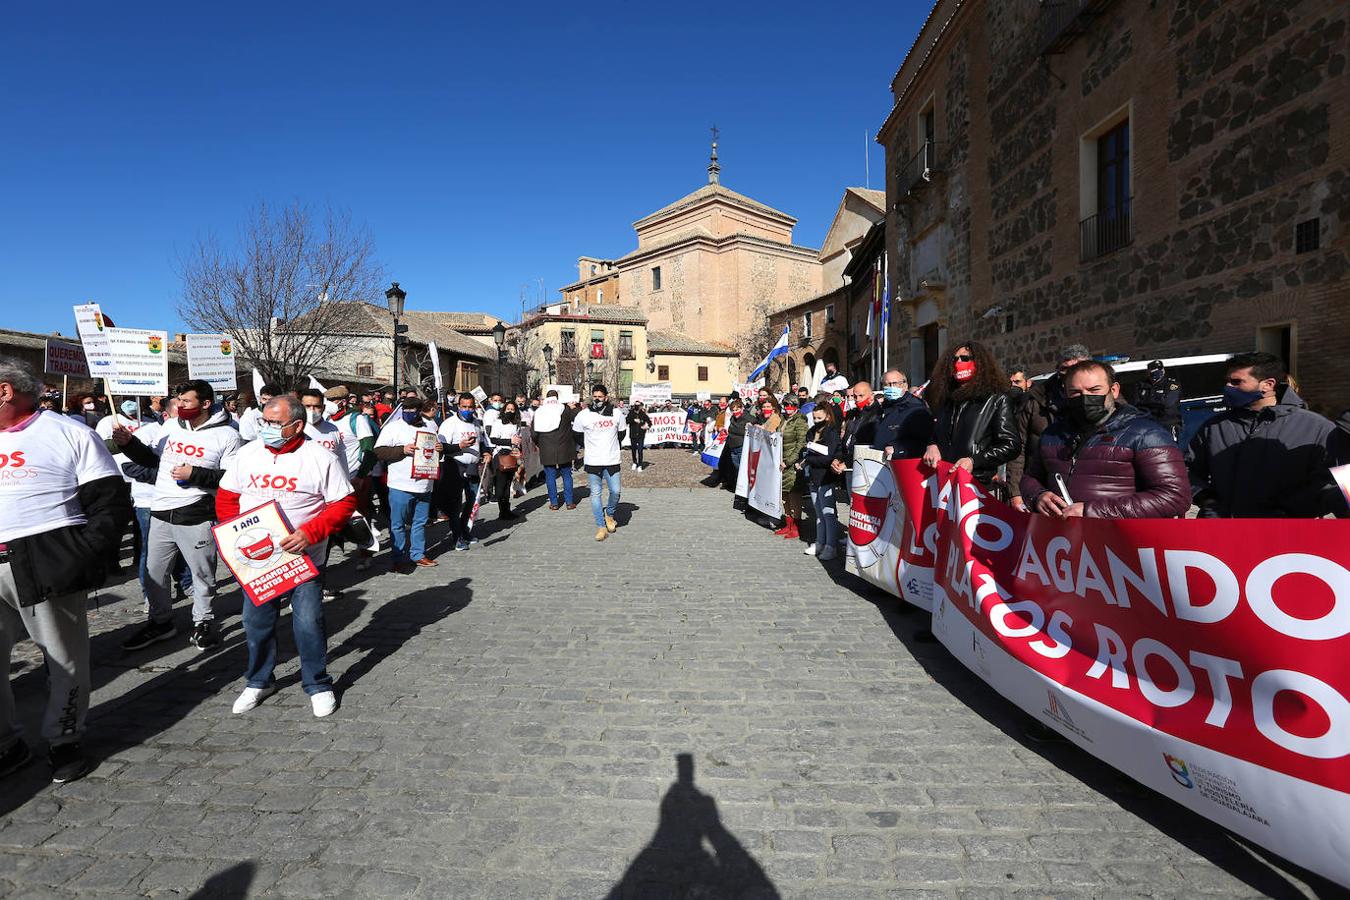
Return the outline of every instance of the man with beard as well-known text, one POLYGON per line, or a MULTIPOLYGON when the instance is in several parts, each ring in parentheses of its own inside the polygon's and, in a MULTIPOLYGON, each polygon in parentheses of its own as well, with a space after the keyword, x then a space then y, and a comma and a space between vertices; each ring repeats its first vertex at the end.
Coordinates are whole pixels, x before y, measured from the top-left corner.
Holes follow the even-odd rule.
POLYGON ((595 540, 602 541, 618 527, 614 517, 620 493, 621 444, 626 425, 625 417, 609 401, 607 389, 597 383, 593 388, 590 407, 576 414, 571 429, 584 437, 584 465, 587 473, 592 510, 597 529, 595 540), (608 504, 602 506, 602 484, 607 485, 609 493, 608 504))

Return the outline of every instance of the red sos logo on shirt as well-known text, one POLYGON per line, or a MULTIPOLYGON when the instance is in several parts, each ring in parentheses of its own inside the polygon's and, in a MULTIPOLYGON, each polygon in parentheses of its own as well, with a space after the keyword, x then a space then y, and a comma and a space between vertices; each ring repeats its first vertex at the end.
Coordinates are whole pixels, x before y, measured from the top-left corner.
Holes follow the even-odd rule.
POLYGON ((250 475, 250 488, 261 489, 268 489, 281 491, 294 492, 297 487, 297 478, 269 474, 267 475, 250 475))
POLYGON ((337 441, 335 440, 321 439, 318 443, 331 452, 335 452, 337 447, 337 441))
POLYGON ((171 441, 167 443, 167 449, 183 457, 187 458, 191 457, 200 458, 204 458, 204 448, 200 446, 186 444, 180 441, 171 441))
POLYGON ((26 462, 24 455, 24 451, 18 450, 10 454, 0 453, 0 468, 4 468, 8 467, 15 468, 24 466, 26 462))

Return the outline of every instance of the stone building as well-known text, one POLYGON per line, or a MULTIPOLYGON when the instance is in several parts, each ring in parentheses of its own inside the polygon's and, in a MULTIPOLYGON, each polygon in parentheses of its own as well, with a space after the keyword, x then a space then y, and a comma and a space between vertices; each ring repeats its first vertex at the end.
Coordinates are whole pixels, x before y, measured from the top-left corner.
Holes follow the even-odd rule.
POLYGON ((1335 0, 1062 0, 938 0, 892 82, 894 105, 878 135, 887 155, 887 255, 896 308, 893 348, 920 370, 930 369, 938 346, 966 335, 990 342, 1001 359, 1046 369, 1060 344, 1083 341, 1096 353, 1144 358, 1265 349, 1285 356, 1313 404, 1332 409, 1350 400, 1350 368, 1340 363, 1350 350, 1350 241, 1350 75, 1347 71, 1349 4, 1335 0))
POLYGON ((821 293, 821 267, 816 250, 792 243, 795 218, 727 188, 720 184, 720 166, 714 141, 707 184, 634 223, 638 247, 614 261, 583 256, 579 261, 579 280, 561 290, 568 302, 613 303, 637 307, 646 315, 650 328, 676 332, 698 340, 731 346, 769 313, 821 293))
POLYGON ((620 396, 627 396, 633 382, 646 380, 640 374, 648 358, 647 319, 640 309, 625 306, 554 303, 533 311, 509 332, 510 357, 517 389, 531 391, 546 383, 569 385, 580 391, 584 385, 600 382, 620 396))

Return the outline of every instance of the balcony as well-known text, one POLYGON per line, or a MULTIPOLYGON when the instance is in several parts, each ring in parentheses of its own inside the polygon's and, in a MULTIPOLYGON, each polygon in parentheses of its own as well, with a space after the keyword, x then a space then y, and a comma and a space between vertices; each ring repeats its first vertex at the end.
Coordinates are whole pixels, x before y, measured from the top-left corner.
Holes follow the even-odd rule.
POLYGON ((1089 262, 1132 244, 1131 199, 1126 199, 1117 207, 1104 210, 1080 222, 1080 262, 1089 262))
POLYGON ((1040 56, 1061 53, 1079 36, 1085 33, 1090 25, 1115 0, 1042 0, 1040 11, 1040 56))
POLYGON ((903 200, 908 199, 933 180, 934 176, 942 172, 946 153, 946 144, 934 141, 924 143, 919 152, 899 171, 897 179, 897 196, 903 200))

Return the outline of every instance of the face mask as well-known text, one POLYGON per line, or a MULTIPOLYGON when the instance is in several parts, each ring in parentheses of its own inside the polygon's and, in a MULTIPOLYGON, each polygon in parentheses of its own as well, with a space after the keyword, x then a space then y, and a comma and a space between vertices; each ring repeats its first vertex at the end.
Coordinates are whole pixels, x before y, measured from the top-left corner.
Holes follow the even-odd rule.
POLYGON ((284 426, 273 423, 264 422, 259 425, 258 432, 259 438, 263 441, 265 445, 274 449, 279 448, 287 442, 287 439, 283 437, 283 432, 284 426))
POLYGON ((734 418, 741 418, 743 415, 743 410, 734 410, 732 414, 734 418))
POLYGON ((474 413, 473 409, 465 409, 461 408, 456 411, 460 419, 467 422, 472 420, 474 413))
POLYGON ((120 408, 124 416, 128 418, 137 418, 139 413, 139 406, 133 401, 127 401, 122 403, 120 408))
POLYGON ((402 419, 408 424, 412 424, 416 423, 420 416, 419 412, 415 410, 402 410, 402 419))
POLYGON ((869 405, 872 399, 871 394, 866 397, 855 399, 855 408, 864 408, 869 405))
POLYGON ((822 426, 826 421, 822 418, 817 418, 812 420, 816 426, 822 426))
POLYGON ((954 377, 957 381, 962 382, 968 381, 975 375, 976 363, 973 361, 957 361, 954 366, 954 377))
POLYGON ((593 400, 591 401, 590 408, 596 412, 600 412, 606 407, 606 401, 602 400, 593 400))
POLYGON ((727 404, 719 402, 718 407, 720 410, 724 410, 727 408, 727 404))
POLYGON ((1107 395, 1082 394, 1076 397, 1067 398, 1065 406, 1066 413, 1072 423, 1080 429, 1099 424, 1109 417, 1112 411, 1107 406, 1107 395))
POLYGON ((1025 393, 1024 387, 1016 386, 1012 386, 1009 393, 1014 396, 1019 396, 1025 393))
POLYGON ((844 402, 843 398, 837 397, 832 397, 830 402, 836 405, 840 405, 844 402))
POLYGON ((489 405, 492 410, 499 411, 502 409, 502 404, 498 402, 491 402, 489 405))
POLYGON ((762 416, 766 419, 772 415, 774 411, 771 407, 765 407, 761 409, 762 416))
POLYGON ((787 415, 791 416, 797 414, 799 407, 793 406, 786 406, 784 409, 787 415))
POLYGON ((82 404, 85 411, 91 412, 95 410, 95 404, 91 402, 82 404))
POLYGON ((1163 377, 1164 371, 1160 369, 1156 370, 1150 370, 1150 378, 1154 381, 1160 381, 1163 377))
POLYGON ((887 401, 894 401, 903 397, 905 393, 904 387, 887 385, 883 387, 883 395, 887 401))
POLYGON ((176 414, 179 419, 183 421, 189 421, 196 418, 200 412, 201 407, 195 407, 189 408, 179 405, 176 410, 176 414))
POLYGON ((1222 392, 1224 406, 1229 409, 1240 409, 1248 407, 1252 404, 1259 401, 1264 397, 1264 393, 1260 391, 1247 391, 1232 385, 1225 385, 1222 392))

